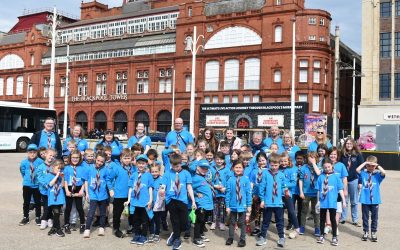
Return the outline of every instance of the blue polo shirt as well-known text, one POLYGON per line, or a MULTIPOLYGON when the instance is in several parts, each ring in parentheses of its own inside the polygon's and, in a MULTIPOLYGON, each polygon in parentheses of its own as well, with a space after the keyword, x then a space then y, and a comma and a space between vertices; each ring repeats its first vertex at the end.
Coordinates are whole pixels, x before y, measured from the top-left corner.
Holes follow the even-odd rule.
POLYGON ((188 197, 187 186, 188 184, 192 184, 192 178, 190 174, 187 170, 181 170, 178 175, 179 175, 180 191, 179 193, 177 192, 175 183, 176 173, 172 168, 171 170, 167 170, 163 176, 162 180, 162 184, 166 186, 165 193, 166 191, 166 204, 170 204, 169 203, 172 199, 180 201, 184 203, 184 204, 188 204, 188 197))
POLYGON ((166 139, 165 147, 167 148, 171 146, 172 145, 177 145, 182 153, 183 152, 186 150, 186 145, 189 143, 194 143, 194 140, 192 135, 186 130, 182 130, 179 132, 175 130, 171 131, 167 134, 166 139))
POLYGON ((322 173, 318 178, 316 185, 316 189, 319 191, 319 195, 320 207, 325 209, 334 208, 332 209, 337 209, 337 202, 338 194, 340 190, 343 190, 343 184, 341 178, 336 174, 330 174, 328 177, 328 191, 325 197, 325 199, 323 195, 324 183, 327 173, 322 173))
POLYGON ((130 178, 128 183, 128 187, 132 189, 131 195, 130 206, 131 208, 136 207, 146 207, 148 202, 149 202, 150 194, 149 189, 154 187, 154 180, 152 176, 149 172, 145 172, 141 174, 141 179, 139 191, 139 195, 135 197, 134 189, 135 189, 138 180, 139 172, 135 172, 130 178))

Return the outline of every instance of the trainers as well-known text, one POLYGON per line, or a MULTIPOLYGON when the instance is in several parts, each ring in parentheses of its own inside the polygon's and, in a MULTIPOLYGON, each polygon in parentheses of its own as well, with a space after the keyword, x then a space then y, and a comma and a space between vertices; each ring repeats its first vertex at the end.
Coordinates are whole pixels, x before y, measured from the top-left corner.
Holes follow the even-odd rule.
POLYGON ((54 227, 53 226, 53 220, 51 219, 50 218, 47 222, 47 226, 50 228, 54 227))
POLYGON ((346 222, 345 220, 342 220, 338 223, 343 224, 347 223, 346 222))
POLYGON ((246 241, 242 239, 240 239, 237 246, 240 247, 245 247, 246 245, 246 241))
POLYGON ((172 248, 173 250, 177 250, 181 248, 181 245, 182 243, 180 239, 175 239, 173 243, 173 247, 172 248))
POLYGON ((204 248, 205 246, 204 242, 200 239, 194 239, 193 242, 194 245, 200 248, 204 248))
POLYGON ((299 232, 300 235, 304 235, 305 231, 305 227, 303 226, 301 226, 299 232))
POLYGON ((132 244, 137 244, 138 240, 139 242, 140 235, 135 235, 131 238, 133 239, 129 242, 132 244))
POLYGON ((267 241, 264 237, 260 236, 256 242, 256 246, 261 246, 266 245, 267 241))
POLYGON ((64 230, 66 234, 71 234, 71 229, 69 224, 67 224, 64 226, 64 230))
POLYGON ((320 236, 321 233, 320 228, 315 228, 314 233, 315 236, 320 236))
POLYGON ((201 240, 204 242, 210 242, 210 241, 205 235, 201 235, 201 240))
POLYGON ((251 236, 255 236, 259 234, 260 233, 260 229, 259 228, 255 228, 251 233, 251 236))
POLYGON ((233 239, 232 238, 228 238, 225 244, 226 245, 232 245, 233 243, 233 239))
POLYGON ((85 229, 83 236, 85 238, 90 238, 90 230, 89 229, 85 229))
POLYGON ((28 224, 29 224, 29 218, 25 217, 19 222, 20 227, 21 226, 28 224))
POLYGON ((221 231, 225 231, 226 229, 224 224, 222 223, 220 223, 219 228, 221 231))
POLYGON ((80 225, 80 234, 83 234, 85 230, 86 226, 84 225, 80 225))
POLYGON ((293 230, 294 228, 292 224, 288 224, 286 228, 286 230, 293 230))
POLYGON ((171 233, 167 240, 167 244, 168 246, 172 246, 174 242, 173 233, 172 231, 171 233))
POLYGON ((71 229, 73 231, 77 231, 77 228, 76 223, 72 223, 71 226, 70 230, 71 229))
POLYGON ((160 236, 158 235, 154 235, 153 239, 152 239, 154 243, 159 243, 160 241, 160 236))
POLYGON ((299 233, 299 229, 297 229, 293 230, 293 231, 289 233, 289 238, 291 239, 295 239, 299 233))
POLYGON ((134 230, 135 229, 131 226, 126 232, 126 234, 133 234, 134 230))
POLYGON ((39 226, 41 225, 41 221, 39 217, 36 217, 35 220, 36 225, 39 226))
POLYGON ((49 223, 45 220, 41 220, 40 230, 43 230, 47 228, 48 224, 49 223))
POLYGON ((277 243, 278 246, 280 247, 284 247, 285 245, 285 238, 279 238, 278 242, 277 243))
POLYGON ((210 230, 215 230, 216 228, 216 223, 212 223, 210 227, 210 230))
POLYGON ((57 230, 55 228, 51 228, 48 233, 49 236, 51 236, 55 234, 56 234, 57 230))
POLYGON ((322 244, 324 244, 325 239, 324 236, 320 236, 317 241, 317 243, 322 244))
POLYGON ((56 236, 61 237, 65 237, 65 236, 64 232, 60 229, 59 228, 56 232, 56 236))
POLYGON ((378 240, 376 234, 376 232, 372 232, 371 235, 371 241, 373 242, 377 242, 378 240))
POLYGON ((184 239, 189 239, 190 237, 190 231, 185 231, 184 235, 184 239))
POLYGON ((357 227, 361 227, 361 224, 358 222, 353 222, 352 225, 357 227))
POLYGON ((148 242, 147 237, 143 236, 139 236, 139 237, 136 243, 138 245, 143 245, 148 242))
POLYGON ((331 226, 327 225, 328 226, 325 226, 324 230, 324 234, 329 234, 330 233, 332 229, 331 226))
POLYGON ((99 226, 98 232, 98 236, 104 236, 105 235, 105 231, 104 228, 100 227, 99 226))
POLYGON ((367 241, 368 239, 368 232, 364 232, 364 233, 361 239, 363 240, 361 241, 367 241))
POLYGON ((337 237, 333 237, 332 240, 331 245, 334 246, 338 246, 338 242, 337 237))
POLYGON ((114 235, 118 238, 123 238, 124 234, 123 236, 122 230, 121 232, 118 228, 116 231, 115 229, 114 235))

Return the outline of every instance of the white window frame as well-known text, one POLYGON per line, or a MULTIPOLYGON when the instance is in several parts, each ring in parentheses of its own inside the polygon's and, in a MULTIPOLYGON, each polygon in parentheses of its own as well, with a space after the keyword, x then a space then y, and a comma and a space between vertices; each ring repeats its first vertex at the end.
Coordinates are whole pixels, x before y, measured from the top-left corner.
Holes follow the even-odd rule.
POLYGON ((239 86, 239 70, 240 64, 238 59, 229 59, 225 61, 224 72, 224 90, 238 90, 239 86))
POLYGON ((186 92, 190 92, 191 90, 191 79, 192 81, 191 77, 192 79, 191 75, 186 75, 185 78, 185 88, 186 92))
POLYGON ((260 96, 258 95, 253 95, 252 100, 253 103, 259 103, 260 101, 260 96))
POLYGON ((308 60, 302 59, 301 59, 299 63, 299 82, 302 83, 307 83, 308 81, 308 60))
POLYGON ((298 97, 298 101, 301 102, 308 102, 308 95, 306 94, 299 94, 298 97))
POLYGON ((313 95, 312 106, 312 112, 319 112, 320 110, 320 96, 318 95, 313 95))
POLYGON ((231 103, 238 103, 238 96, 236 95, 232 95, 231 99, 231 103))
POLYGON ((211 101, 210 96, 204 96, 204 100, 203 103, 207 104, 211 103, 211 101))
POLYGON ((0 96, 3 96, 4 94, 4 78, 0 78, 0 96))
POLYGON ((230 97, 226 95, 224 96, 223 97, 223 103, 230 103, 230 97))
POLYGON ((250 103, 251 102, 250 99, 251 101, 251 96, 249 95, 244 95, 243 98, 243 103, 250 103))
POLYGON ((9 96, 14 95, 14 78, 12 77, 8 77, 6 81, 7 85, 6 86, 6 95, 8 95, 9 96))
POLYGON ((317 23, 317 18, 315 17, 309 17, 308 22, 309 25, 316 25, 317 23))
POLYGON ((18 76, 16 79, 16 95, 23 95, 24 85, 24 80, 23 76, 18 76))
POLYGON ((282 74, 281 69, 277 69, 275 70, 274 71, 274 83, 281 83, 282 81, 282 74))
POLYGON ((206 63, 205 72, 205 85, 204 90, 207 91, 218 91, 219 87, 219 75, 220 65, 218 61, 214 60, 213 61, 209 61, 206 63))
POLYGON ((260 70, 261 72, 260 65, 260 59, 258 58, 248 58, 247 60, 246 58, 244 65, 245 65, 244 70, 244 89, 259 89, 260 87, 260 70))
POLYGON ((275 25, 274 32, 274 41, 275 43, 279 43, 283 42, 283 29, 282 25, 277 25, 276 27, 275 25))
POLYGON ((319 60, 315 60, 313 63, 314 68, 313 71, 313 83, 321 83, 321 61, 319 60))
POLYGON ((215 104, 219 103, 219 96, 213 96, 212 99, 212 103, 216 103, 215 104))

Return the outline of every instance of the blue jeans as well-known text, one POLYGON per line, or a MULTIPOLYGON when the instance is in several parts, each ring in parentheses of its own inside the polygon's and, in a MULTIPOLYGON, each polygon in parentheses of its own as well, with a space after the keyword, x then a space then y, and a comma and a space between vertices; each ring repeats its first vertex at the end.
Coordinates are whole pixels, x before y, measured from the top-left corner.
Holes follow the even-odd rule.
POLYGON ((284 219, 283 217, 284 211, 282 207, 265 207, 263 213, 263 219, 260 236, 264 238, 266 238, 268 228, 272 217, 272 213, 276 214, 275 215, 275 218, 277 230, 278 232, 279 238, 284 238, 284 219))
POLYGON ((107 200, 98 201, 96 200, 90 200, 89 207, 88 216, 87 214, 86 229, 90 229, 92 224, 93 218, 95 214, 97 206, 99 208, 100 216, 100 227, 104 228, 105 227, 106 215, 106 210, 107 200))
POLYGON ((375 204, 370 205, 362 204, 362 211, 363 227, 363 231, 365 232, 369 232, 369 216, 371 212, 371 232, 377 232, 378 218, 379 205, 375 204))
MULTIPOLYGON (((357 209, 358 203, 358 179, 355 179, 355 180, 348 182, 348 194, 346 197, 346 206, 350 200, 351 210, 352 222, 357 222, 358 218, 358 213, 357 209)), ((341 215, 341 220, 344 221, 346 220, 347 216, 347 205, 346 208, 343 208, 343 211, 341 215)))
POLYGON ((298 219, 295 212, 294 205, 293 201, 291 197, 289 198, 283 197, 283 199, 285 207, 288 211, 288 218, 289 222, 293 225, 295 229, 299 228, 299 224, 298 219))

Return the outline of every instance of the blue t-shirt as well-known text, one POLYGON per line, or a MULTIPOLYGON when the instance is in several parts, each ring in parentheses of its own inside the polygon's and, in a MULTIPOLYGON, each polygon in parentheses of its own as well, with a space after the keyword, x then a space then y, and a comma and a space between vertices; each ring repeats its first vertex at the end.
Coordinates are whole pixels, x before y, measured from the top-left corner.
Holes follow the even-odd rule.
MULTIPOLYGON (((76 186, 81 186, 84 184, 88 169, 80 165, 78 166, 76 166, 76 186)), ((73 179, 74 175, 74 168, 70 165, 69 165, 65 167, 64 172, 64 179, 66 183, 67 181, 68 186, 72 186, 73 179)))
POLYGON ((341 162, 338 162, 334 164, 334 170, 335 174, 342 180, 343 183, 343 178, 347 177, 348 176, 348 172, 345 165, 341 162))
POLYGON ((108 197, 107 186, 111 188, 111 185, 109 181, 109 172, 106 167, 102 166, 99 170, 95 167, 90 167, 90 168, 87 172, 87 176, 85 180, 88 182, 88 188, 89 196, 90 200, 102 201, 108 199, 109 195, 108 197))
POLYGON ((84 151, 89 148, 89 146, 87 140, 82 138, 75 138, 69 137, 64 141, 63 148, 63 154, 68 151, 68 147, 67 146, 69 141, 73 139, 76 143, 77 145, 77 149, 82 152, 86 152, 84 151))
MULTIPOLYGON (((308 148, 308 152, 317 152, 317 149, 319 144, 315 141, 313 141, 313 142, 309 144, 308 148)), ((330 149, 332 148, 332 145, 329 140, 326 143, 327 148, 330 149)))
POLYGON ((135 189, 138 182, 139 172, 137 172, 133 174, 129 180, 128 187, 132 188, 130 204, 130 207, 146 207, 148 202, 149 202, 150 196, 150 188, 153 188, 154 184, 154 180, 152 176, 149 172, 142 173, 139 187, 138 192, 139 193, 135 194, 135 189))
POLYGON ((38 148, 42 147, 46 147, 44 148, 48 149, 48 139, 50 136, 50 140, 51 148, 56 149, 56 137, 53 131, 48 133, 44 130, 43 129, 40 137, 40 141, 38 147, 38 148))
POLYGON ((371 180, 369 183, 369 179, 370 173, 366 170, 364 170, 360 172, 359 176, 362 186, 360 194, 360 203, 368 205, 373 204, 381 204, 380 185, 383 180, 386 177, 381 175, 380 171, 375 172, 371 176, 371 180), (372 188, 371 190, 370 184, 372 184, 372 188))
POLYGON ((319 193, 320 208, 327 209, 331 208, 336 209, 337 209, 337 204, 338 194, 340 190, 343 190, 343 183, 341 178, 336 174, 330 174, 328 177, 328 187, 326 195, 324 195, 324 190, 325 184, 324 184, 326 177, 327 173, 322 173, 318 178, 316 185, 316 189, 320 192, 319 193))
POLYGON ((48 200, 48 206, 57 205, 64 205, 65 201, 65 195, 63 187, 62 178, 58 176, 57 182, 52 186, 49 185, 52 180, 54 179, 55 175, 52 173, 48 173, 45 178, 47 186, 48 186, 47 192, 48 200))
POLYGON ((161 184, 162 186, 162 176, 160 176, 156 178, 153 177, 153 205, 154 206, 155 201, 156 203, 158 192, 159 191, 161 184))
POLYGON ((279 135, 277 139, 275 139, 275 140, 270 137, 267 138, 263 140, 264 148, 265 146, 268 150, 273 143, 274 143, 278 145, 278 152, 281 149, 283 149, 283 141, 281 137, 279 135))
POLYGON ((280 153, 287 152, 289 156, 293 163, 295 163, 296 162, 295 157, 296 152, 300 151, 301 149, 296 145, 291 146, 283 145, 283 147, 280 153))
POLYGON ((110 175, 109 176, 111 185, 113 186, 109 189, 114 191, 114 197, 117 198, 127 198, 129 190, 128 185, 130 178, 133 174, 137 172, 137 171, 136 167, 132 166, 123 166, 120 164, 115 164, 114 168, 110 171, 110 175))
POLYGON ((25 186, 32 188, 38 188, 38 181, 36 177, 35 176, 35 172, 39 165, 43 164, 43 160, 38 157, 32 162, 33 164, 33 169, 31 169, 31 163, 29 159, 27 158, 21 161, 20 166, 20 172, 23 180, 22 185, 25 186))
MULTIPOLYGON (((213 167, 209 169, 214 171, 212 182, 213 185, 221 185, 226 188, 226 184, 230 176, 230 169, 225 166, 221 168, 218 168, 217 166, 213 167)), ((225 192, 220 192, 219 190, 215 189, 216 195, 216 197, 225 197, 225 192)))
POLYGON ((172 199, 180 201, 186 204, 188 204, 188 197, 187 186, 188 184, 192 184, 192 178, 189 172, 185 170, 182 169, 178 174, 179 178, 179 189, 178 191, 177 186, 175 183, 176 177, 176 173, 175 171, 171 169, 171 170, 165 172, 162 179, 162 184, 166 186, 165 192, 166 192, 165 198, 166 200, 166 205, 167 203, 168 205, 171 200, 172 199))
POLYGON ((194 193, 195 201, 198 208, 202 208, 206 210, 213 210, 213 194, 210 186, 205 177, 198 174, 195 174, 192 178, 192 185, 194 193), (199 194, 201 194, 201 197, 199 197, 199 194))
POLYGON ((312 197, 316 197, 317 195, 317 190, 314 188, 317 186, 315 186, 318 179, 318 176, 311 165, 310 167, 306 164, 302 166, 300 172, 300 179, 303 183, 303 192, 305 196, 312 197))
POLYGON ((46 164, 44 161, 43 163, 38 166, 34 173, 36 179, 39 187, 39 190, 41 194, 47 196, 47 191, 48 187, 46 178, 47 174, 51 172, 51 166, 46 164))
POLYGON ((260 189, 259 191, 261 202, 264 202, 266 207, 283 207, 283 203, 282 196, 284 195, 285 183, 285 177, 283 173, 279 171, 275 174, 275 178, 271 171, 268 170, 263 172, 262 180, 260 184, 260 189), (274 195, 274 184, 276 184, 276 192, 274 195))
MULTIPOLYGON (((114 140, 110 143, 109 143, 105 141, 101 140, 95 145, 100 144, 102 144, 104 146, 110 146, 112 149, 112 160, 119 160, 120 154, 121 154, 123 149, 123 145, 119 142, 116 140, 114 140)), ((95 146, 94 149, 95 151, 95 146)))
POLYGON ((267 169, 265 168, 256 168, 255 170, 254 168, 250 175, 250 182, 253 183, 253 187, 252 194, 254 196, 258 196, 260 195, 259 191, 261 182, 262 182, 262 177, 265 171, 267 171, 267 169))
POLYGON ((171 149, 164 149, 162 152, 162 157, 164 168, 164 173, 171 170, 171 166, 169 158, 169 154, 173 153, 175 151, 171 149))
MULTIPOLYGON (((293 167, 287 167, 285 168, 280 168, 279 171, 284 175, 284 179, 285 187, 289 189, 289 192, 291 198, 293 193, 293 192, 297 184, 297 171, 294 171, 293 167)), ((296 168, 295 170, 297 170, 296 168)), ((284 197, 284 194, 283 195, 284 197)))
POLYGON ((245 176, 241 176, 239 180, 241 199, 240 201, 237 196, 236 187, 237 178, 238 177, 234 176, 230 178, 229 179, 226 186, 226 192, 225 201, 226 207, 231 209, 232 212, 245 212, 248 207, 251 207, 252 202, 251 189, 251 184, 249 178, 245 176))
POLYGON ((293 175, 297 176, 296 177, 296 184, 294 188, 292 189, 291 190, 292 194, 299 195, 300 191, 299 193, 299 179, 300 175, 301 167, 295 166, 292 167, 293 175))
POLYGON ((149 136, 145 135, 141 136, 143 137, 137 137, 139 136, 135 135, 131 137, 130 137, 127 144, 126 148, 128 148, 130 149, 134 144, 138 143, 142 145, 145 150, 147 145, 150 149, 152 145, 151 138, 149 136))
POLYGON ((192 135, 186 130, 182 130, 179 132, 178 132, 174 130, 172 131, 171 131, 167 134, 166 139, 165 148, 167 148, 171 146, 172 145, 176 145, 179 147, 180 151, 180 152, 184 152, 186 149, 186 145, 189 143, 194 143, 194 140, 192 135))

